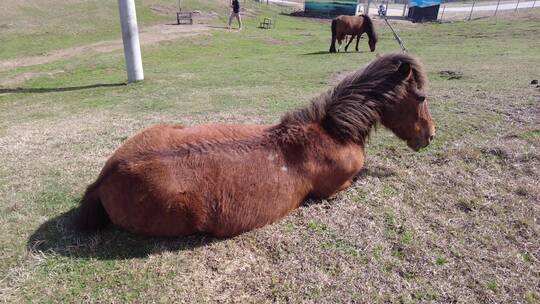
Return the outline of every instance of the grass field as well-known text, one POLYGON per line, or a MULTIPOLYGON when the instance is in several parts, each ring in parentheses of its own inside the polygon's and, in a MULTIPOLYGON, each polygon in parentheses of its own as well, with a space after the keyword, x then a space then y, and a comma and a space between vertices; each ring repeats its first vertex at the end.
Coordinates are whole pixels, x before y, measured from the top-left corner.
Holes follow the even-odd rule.
MULTIPOLYGON (((114 228, 95 235, 78 234, 69 227, 69 219, 87 184, 93 181, 107 158, 125 139, 143 127, 163 121, 191 124, 210 122, 276 122, 283 112, 299 107, 336 82, 342 73, 355 70, 375 58, 362 40, 360 53, 328 55, 329 21, 283 16, 278 8, 262 6, 246 1, 252 15, 242 32, 215 29, 209 34, 143 47, 146 81, 126 86, 122 52, 92 53, 45 64, 0 71, 0 302, 188 302, 425 303, 540 303, 540 90, 529 83, 540 78, 539 9, 513 16, 448 24, 394 24, 409 49, 425 63, 430 80, 429 100, 438 135, 430 147, 415 154, 386 130, 380 129, 370 138, 366 167, 352 187, 331 200, 311 201, 278 223, 224 241, 204 236, 168 239, 139 237, 114 228), (278 19, 276 29, 266 31, 255 28, 264 15, 278 19), (21 75, 28 75, 21 84, 9 85, 21 75)), ((21 3, 37 5, 37 1, 8 1, 0 16, 0 29, 11 23, 8 30, 0 32, 0 61, 118 37, 115 1, 79 18, 63 9, 70 18, 59 20, 53 7, 61 1, 46 0, 52 4, 34 14, 18 8, 21 3)), ((138 1, 142 26, 165 22, 167 17, 153 14, 152 5, 168 6, 172 1, 138 1)), ((376 52, 387 53, 399 48, 382 23, 377 23, 381 39, 376 52)), ((226 2, 190 1, 191 8, 222 13, 226 2)), ((95 5, 98 1, 70 1, 77 10, 95 5)), ((226 17, 221 13, 211 23, 223 23, 226 17)))

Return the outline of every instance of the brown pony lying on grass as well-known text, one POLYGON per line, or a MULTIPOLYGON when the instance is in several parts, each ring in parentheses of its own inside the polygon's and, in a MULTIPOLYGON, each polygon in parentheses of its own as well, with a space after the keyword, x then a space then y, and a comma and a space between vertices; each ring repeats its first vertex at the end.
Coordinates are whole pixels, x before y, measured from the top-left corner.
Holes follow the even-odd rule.
POLYGON ((277 125, 256 125, 210 124, 186 128, 176 125, 164 124, 151 127, 132 137, 112 155, 101 172, 96 182, 89 186, 82 200, 75 224, 79 230, 91 231, 103 228, 111 222, 134 233, 161 236, 182 236, 197 233, 207 233, 220 237, 230 237, 276 221, 296 209, 306 197, 325 198, 348 187, 365 162, 364 145, 371 128, 379 122, 407 142, 410 148, 417 150, 428 145, 435 134, 425 95, 426 76, 419 61, 407 55, 393 54, 380 57, 362 70, 348 76, 334 88, 317 97, 306 108, 285 114, 277 125))

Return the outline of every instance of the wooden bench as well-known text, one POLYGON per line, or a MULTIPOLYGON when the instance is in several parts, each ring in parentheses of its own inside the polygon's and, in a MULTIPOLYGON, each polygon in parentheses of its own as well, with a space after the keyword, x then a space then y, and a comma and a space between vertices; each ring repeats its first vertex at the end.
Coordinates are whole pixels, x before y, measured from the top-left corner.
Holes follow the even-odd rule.
POLYGON ((181 11, 176 13, 177 17, 177 23, 178 25, 183 24, 193 24, 193 13, 191 12, 183 12, 181 11))
POLYGON ((260 28, 267 29, 271 29, 274 25, 274 23, 272 19, 268 18, 264 18, 263 22, 260 23, 260 28))

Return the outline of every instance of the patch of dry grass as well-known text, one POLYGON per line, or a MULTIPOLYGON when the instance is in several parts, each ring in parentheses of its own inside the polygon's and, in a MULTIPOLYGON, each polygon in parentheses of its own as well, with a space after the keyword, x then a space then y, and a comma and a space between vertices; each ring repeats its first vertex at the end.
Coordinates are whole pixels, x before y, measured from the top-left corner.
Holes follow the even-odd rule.
MULTIPOLYGON (((536 303, 540 296, 540 184, 540 92, 527 83, 539 70, 530 60, 539 56, 531 51, 522 36, 513 36, 531 24, 526 21, 509 32, 497 32, 493 23, 446 25, 415 26, 413 31, 421 37, 404 36, 426 65, 431 79, 430 106, 437 125, 437 138, 427 150, 415 154, 385 130, 380 130, 369 140, 367 165, 351 188, 329 200, 310 201, 280 222, 231 239, 218 240, 203 236, 168 239, 139 237, 113 228, 93 236, 74 233, 68 220, 86 185, 94 179, 106 158, 126 138, 145 126, 164 120, 188 125, 213 121, 236 122, 275 122, 280 112, 299 103, 272 91, 273 86, 300 95, 313 95, 313 88, 300 81, 270 78, 268 85, 254 86, 247 71, 236 71, 247 84, 239 89, 195 69, 186 68, 177 76, 154 60, 153 78, 144 84, 110 91, 55 92, 46 94, 0 96, 3 111, 0 132, 0 302, 208 302, 403 303, 536 303), (464 31, 477 31, 479 26, 505 39, 504 46, 489 38, 463 38, 464 31), (247 106, 217 107, 211 96, 226 96, 247 106), (78 99, 91 103, 96 94, 111 102, 75 108, 78 99), (187 83, 194 89, 184 92, 170 90, 172 76, 178 87, 187 83), (489 56, 470 57, 476 48, 489 46, 489 56), (460 71, 461 79, 436 76, 442 71, 460 71), (461 38, 464 47, 450 48, 442 43, 461 38), (269 99, 268 104, 250 103, 253 96, 269 99), (165 105, 153 106, 148 99, 162 99, 165 105), (420 44, 428 36, 432 43, 420 44), (32 116, 50 110, 48 115, 32 116)), ((300 57, 296 60, 309 60, 323 76, 316 85, 322 87, 334 81, 337 69, 322 60, 338 62, 348 57, 300 57)), ((210 56, 198 64, 220 72, 210 56)), ((249 43, 233 35, 214 39, 228 39, 244 47, 249 43)), ((237 61, 247 69, 252 58, 245 54, 237 61)), ((319 48, 327 47, 326 31, 321 30, 319 48)), ((260 56, 252 59, 261 63, 277 58, 260 56)), ((306 21, 287 20, 297 28, 306 21)), ((249 40, 260 38, 248 31, 249 40)), ((177 45, 166 45, 162 49, 174 49, 177 45)), ((221 51, 213 56, 223 60, 221 51)), ((75 67, 67 73, 78 75, 75 67)), ((282 42, 292 38, 276 37, 282 42)))

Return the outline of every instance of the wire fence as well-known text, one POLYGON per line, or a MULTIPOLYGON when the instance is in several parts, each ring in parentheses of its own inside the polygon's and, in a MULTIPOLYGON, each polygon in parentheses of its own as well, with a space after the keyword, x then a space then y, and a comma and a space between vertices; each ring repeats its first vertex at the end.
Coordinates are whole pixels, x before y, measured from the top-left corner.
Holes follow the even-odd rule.
MULTIPOLYGON (((440 5, 437 20, 441 21, 450 20, 469 20, 483 17, 496 16, 502 14, 517 14, 522 11, 537 7, 540 7, 540 1, 534 0, 484 0, 459 1, 455 0, 443 0, 440 5)), ((366 2, 366 13, 369 8, 369 14, 373 15, 377 14, 377 8, 381 3, 387 8, 387 16, 399 16, 403 17, 407 16, 408 10, 408 4, 403 2, 407 0, 388 1, 383 2, 366 2)))
MULTIPOLYGON (((437 20, 441 21, 462 20, 469 20, 479 18, 504 14, 519 14, 520 11, 528 10, 534 8, 540 7, 540 0, 465 0, 443 0, 440 5, 437 20)), ((363 12, 372 15, 377 15, 379 5, 385 5, 387 16, 392 17, 406 17, 408 13, 408 0, 382 0, 378 1, 362 0, 358 3, 363 7, 363 12)), ((304 5, 304 0, 258 0, 262 2, 267 2, 295 7, 302 10, 304 5)))
POLYGON ((511 1, 503 1, 499 0, 495 1, 474 1, 462 2, 456 2, 452 1, 448 2, 443 2, 440 7, 438 19, 441 21, 456 19, 462 19, 469 20, 483 17, 496 16, 502 14, 517 14, 521 11, 527 10, 536 7, 540 7, 540 2, 536 4, 536 0, 530 1, 515 0, 511 1))

